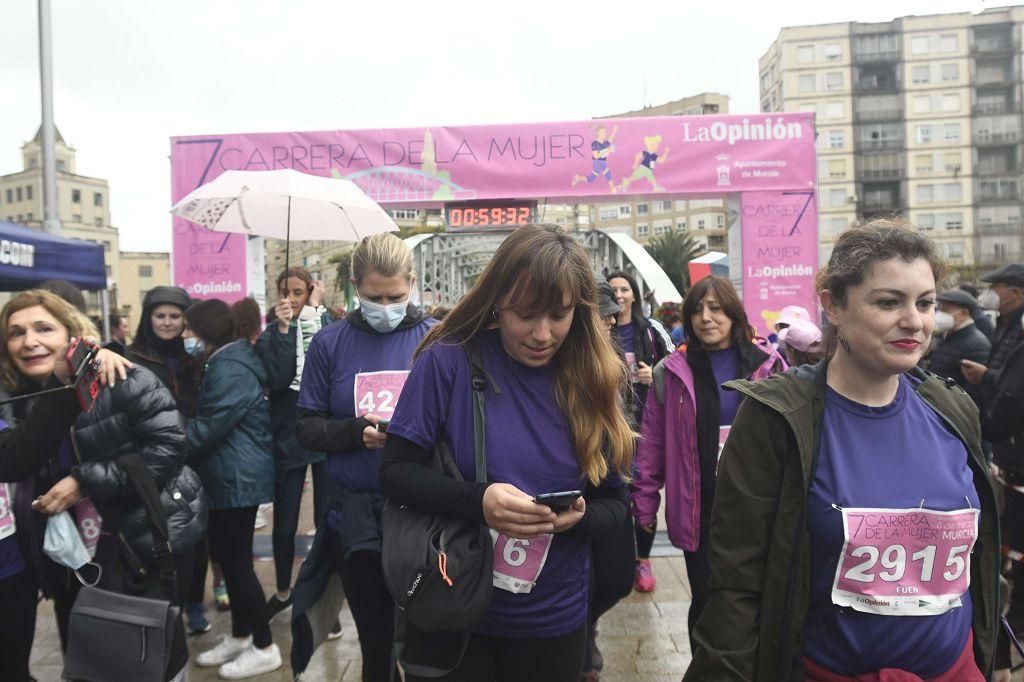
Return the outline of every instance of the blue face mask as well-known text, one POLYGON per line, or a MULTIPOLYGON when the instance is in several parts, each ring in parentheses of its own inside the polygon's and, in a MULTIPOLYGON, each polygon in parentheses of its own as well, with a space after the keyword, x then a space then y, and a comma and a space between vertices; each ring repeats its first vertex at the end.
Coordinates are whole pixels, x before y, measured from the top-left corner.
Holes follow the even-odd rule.
POLYGON ((206 351, 205 343, 197 337, 187 337, 183 339, 184 348, 185 352, 191 356, 196 357, 201 355, 206 351))
POLYGON ((382 305, 360 298, 360 309, 365 320, 373 329, 381 333, 389 333, 395 330, 405 317, 408 305, 408 300, 388 305, 382 305))
MULTIPOLYGON (((86 565, 91 563, 91 557, 71 516, 65 511, 48 518, 44 534, 43 551, 52 560, 73 570, 81 583, 93 586, 98 583, 101 573, 97 575, 95 581, 90 583, 83 578, 79 571, 86 565)), ((100 565, 96 564, 97 569, 101 571, 100 565)))

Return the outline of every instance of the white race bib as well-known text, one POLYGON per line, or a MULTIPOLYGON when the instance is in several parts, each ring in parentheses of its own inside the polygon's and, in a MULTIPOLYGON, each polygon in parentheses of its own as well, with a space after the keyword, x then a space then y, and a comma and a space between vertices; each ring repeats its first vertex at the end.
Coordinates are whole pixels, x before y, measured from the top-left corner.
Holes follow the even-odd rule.
POLYGON ((553 538, 551 534, 531 539, 512 538, 490 528, 490 533, 494 544, 493 557, 493 586, 514 593, 528 593, 532 591, 545 564, 553 538))
POLYGON ((918 509, 851 508, 842 510, 845 540, 832 591, 832 603, 866 613, 908 616, 939 615, 962 605, 962 596, 970 586, 970 555, 977 538, 979 510, 975 509, 946 512, 918 509))
POLYGON ((10 487, 7 483, 0 483, 0 541, 15 534, 16 530, 16 525, 13 507, 14 500, 10 487))

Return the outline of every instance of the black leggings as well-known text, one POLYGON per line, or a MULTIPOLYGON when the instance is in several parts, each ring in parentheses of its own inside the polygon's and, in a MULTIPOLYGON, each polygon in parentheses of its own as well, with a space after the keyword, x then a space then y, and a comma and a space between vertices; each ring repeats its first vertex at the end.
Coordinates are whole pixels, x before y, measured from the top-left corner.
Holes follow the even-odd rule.
MULTIPOLYGON (((273 529, 272 538, 276 577, 276 586, 279 593, 290 590, 295 556, 295 539, 298 523, 306 472, 306 466, 286 471, 276 479, 273 512, 273 529)), ((314 523, 319 527, 324 511, 324 505, 326 494, 326 486, 324 462, 312 464, 314 514, 314 523)))
MULTIPOLYGON (((589 626, 585 623, 567 635, 544 638, 519 638, 472 635, 464 658, 453 672, 440 678, 429 678, 447 682, 579 682, 581 674, 589 626)), ((428 682, 428 678, 406 675, 405 682, 428 682)))
POLYGON ((269 647, 273 642, 269 626, 264 593, 254 570, 252 550, 255 518, 257 507, 213 509, 209 512, 208 535, 214 558, 221 566, 231 604, 232 626, 232 636, 239 638, 253 635, 253 643, 258 648, 269 647))
POLYGON ((696 622, 708 601, 710 589, 710 573, 709 552, 710 544, 706 533, 702 533, 701 543, 697 550, 693 552, 684 551, 684 555, 687 572, 687 577, 690 587, 692 599, 688 614, 688 629, 691 646, 691 651, 695 650, 693 637, 694 627, 696 622))
POLYGON ((35 631, 37 604, 37 586, 30 570, 25 570, 0 581, 0 602, 3 606, 3 616, 0 620, 0 680, 7 682, 27 682, 32 679, 29 673, 29 662, 35 631))
POLYGON ((652 528, 650 533, 637 524, 635 532, 637 550, 637 557, 640 559, 649 559, 652 549, 657 529, 657 519, 652 524, 652 528))
POLYGON ((385 583, 380 553, 372 551, 355 551, 346 559, 336 533, 332 530, 329 534, 332 561, 341 579, 347 601, 356 625, 362 656, 362 682, 389 682, 395 673, 394 679, 399 679, 391 657, 394 632, 394 603, 385 583))

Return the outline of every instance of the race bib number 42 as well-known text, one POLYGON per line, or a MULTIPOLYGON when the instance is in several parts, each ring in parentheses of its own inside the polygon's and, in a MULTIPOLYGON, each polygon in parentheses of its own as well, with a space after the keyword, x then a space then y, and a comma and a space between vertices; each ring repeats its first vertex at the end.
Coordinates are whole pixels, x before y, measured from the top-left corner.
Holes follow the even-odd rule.
POLYGON ((491 529, 490 533, 494 544, 493 557, 493 586, 514 593, 531 593, 546 562, 553 535, 547 534, 537 538, 525 539, 512 538, 491 529))
POLYGON ((389 420, 392 415, 403 387, 409 374, 409 371, 381 371, 356 374, 354 382, 355 416, 360 417, 370 413, 376 414, 389 420))
POLYGON ((866 613, 908 616, 937 615, 963 605, 961 598, 970 586, 970 555, 977 538, 979 510, 973 509, 948 512, 914 509, 842 508, 845 541, 832 592, 832 603, 866 613))

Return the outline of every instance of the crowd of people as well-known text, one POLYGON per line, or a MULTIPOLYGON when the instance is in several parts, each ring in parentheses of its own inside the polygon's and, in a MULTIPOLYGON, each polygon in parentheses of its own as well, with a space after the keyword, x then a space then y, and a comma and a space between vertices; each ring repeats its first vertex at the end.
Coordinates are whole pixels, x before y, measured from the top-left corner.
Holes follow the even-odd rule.
POLYGON ((398 680, 597 682, 601 678, 600 618, 631 592, 658 589, 650 557, 663 511, 668 542, 682 551, 692 600, 686 621, 693 658, 685 680, 935 681, 1009 679, 1011 644, 1024 630, 1024 267, 1010 264, 981 277, 984 292, 967 283, 944 289, 943 264, 929 239, 901 224, 877 221, 842 233, 815 282, 822 313, 795 305, 782 309, 768 338, 759 336, 730 280, 710 275, 692 284, 681 306, 660 320, 629 271, 595 274, 581 245, 557 227, 528 225, 509 234, 465 297, 429 314, 410 302, 415 282, 412 253, 394 234, 367 236, 353 249, 351 271, 359 306, 339 320, 324 307, 325 288, 301 267, 290 267, 275 280, 280 297, 265 319, 255 301, 193 300, 177 286, 150 289, 131 341, 124 318, 113 319, 111 340, 94 354, 84 380, 67 359, 77 342, 95 345, 98 331, 66 289, 17 293, 0 311, 0 601, 0 680, 27 682, 38 595, 51 600, 63 651, 75 650, 75 605, 83 586, 166 601, 182 610, 170 630, 162 680, 186 679, 189 665, 215 668, 223 679, 243 679, 280 669, 285 657, 269 623, 289 613, 301 663, 321 641, 338 636, 342 592, 356 624, 365 682, 398 680), (427 541, 431 555, 408 592, 395 589, 389 508, 407 509, 488 531, 485 550, 439 532, 427 541), (479 616, 470 625, 448 630, 400 608, 436 579, 455 592, 468 560, 487 574, 479 616), (253 569, 253 539, 261 505, 272 504, 274 585, 268 596, 253 569), (213 629, 204 612, 210 570, 216 606, 230 612, 230 632, 190 658, 186 638, 213 629), (311 474, 315 538, 300 571, 295 572, 299 510, 311 474), (160 491, 160 509, 140 494, 140 479, 160 491), (80 389, 94 374, 100 388, 91 395, 80 389))

